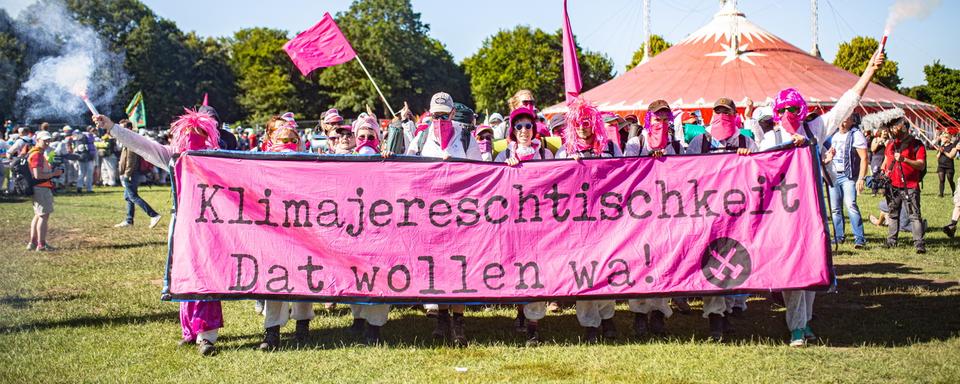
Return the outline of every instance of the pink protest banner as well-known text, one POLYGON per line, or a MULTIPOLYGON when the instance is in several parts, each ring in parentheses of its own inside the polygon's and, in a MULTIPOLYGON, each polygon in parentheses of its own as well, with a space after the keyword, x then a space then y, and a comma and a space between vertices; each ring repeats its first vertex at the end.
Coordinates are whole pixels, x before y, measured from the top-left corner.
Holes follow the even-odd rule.
POLYGON ((403 157, 387 160, 376 157, 321 157, 317 155, 249 154, 217 152, 192 152, 179 158, 175 166, 176 218, 172 232, 164 299, 209 299, 254 298, 357 302, 502 302, 562 298, 618 298, 665 295, 698 295, 828 287, 833 277, 817 171, 810 148, 793 148, 742 156, 731 154, 529 162, 513 168, 502 164, 403 157))

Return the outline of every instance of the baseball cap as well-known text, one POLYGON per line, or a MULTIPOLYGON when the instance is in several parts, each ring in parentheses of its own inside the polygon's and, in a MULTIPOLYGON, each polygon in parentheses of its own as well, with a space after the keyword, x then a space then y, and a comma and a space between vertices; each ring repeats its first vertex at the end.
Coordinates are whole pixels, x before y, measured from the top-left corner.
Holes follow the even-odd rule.
POLYGON ((39 140, 50 141, 52 138, 51 134, 47 131, 40 131, 35 134, 35 140, 39 140))
POLYGON ((736 112, 736 108, 735 104, 732 99, 726 98, 719 98, 714 104, 714 109, 718 107, 725 107, 732 111, 736 112))
POLYGON ((495 113, 490 114, 489 119, 488 119, 491 123, 495 121, 504 121, 504 119, 502 115, 498 113, 495 112, 495 113))
POLYGON ((664 110, 670 111, 671 110, 668 103, 664 100, 656 100, 650 103, 648 107, 648 113, 655 113, 664 110))
POLYGON ((454 102, 451 96, 444 92, 440 92, 435 94, 431 97, 430 107, 429 109, 430 113, 450 113, 454 108, 454 102))
POLYGON ((487 125, 479 125, 476 130, 475 134, 478 135, 482 132, 487 131, 491 131, 489 132, 493 133, 493 129, 491 126, 487 125))
POLYGON ((330 109, 324 113, 323 123, 328 124, 332 124, 343 121, 343 119, 340 115, 337 109, 330 109))
POLYGON ((767 119, 773 119, 773 111, 771 107, 759 107, 754 110, 752 117, 754 120, 761 121, 767 119))

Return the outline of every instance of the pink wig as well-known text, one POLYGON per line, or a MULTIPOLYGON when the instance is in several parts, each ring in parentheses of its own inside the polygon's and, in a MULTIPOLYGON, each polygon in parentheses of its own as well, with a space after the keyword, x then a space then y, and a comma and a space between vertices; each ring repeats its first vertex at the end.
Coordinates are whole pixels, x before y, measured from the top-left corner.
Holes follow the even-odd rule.
POLYGON ((594 138, 593 148, 594 153, 602 153, 607 140, 602 114, 597 108, 582 97, 578 97, 567 104, 568 110, 565 116, 566 123, 564 129, 566 153, 571 154, 581 151, 585 144, 576 134, 576 127, 583 121, 589 121, 593 130, 594 138))
POLYGON ((171 145, 176 153, 180 153, 190 149, 189 142, 189 137, 191 132, 201 133, 206 135, 205 142, 207 149, 219 149, 219 138, 218 123, 212 114, 184 108, 185 113, 177 118, 171 125, 170 133, 171 137, 171 145))
POLYGON ((780 90, 774 102, 773 115, 775 121, 780 122, 780 114, 776 112, 782 108, 790 106, 798 107, 799 111, 797 114, 801 121, 805 118, 808 112, 808 107, 803 97, 798 90, 791 88, 780 90))

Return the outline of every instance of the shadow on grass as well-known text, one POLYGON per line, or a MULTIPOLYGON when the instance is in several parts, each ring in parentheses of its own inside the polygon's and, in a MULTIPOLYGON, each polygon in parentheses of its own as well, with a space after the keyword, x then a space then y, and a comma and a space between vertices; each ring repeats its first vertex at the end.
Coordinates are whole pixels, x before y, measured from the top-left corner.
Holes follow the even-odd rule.
MULTIPOLYGON (((59 321, 27 323, 15 326, 6 326, 0 327, 0 333, 15 333, 31 331, 39 331, 51 329, 67 327, 71 328, 94 327, 124 325, 141 324, 155 322, 174 322, 179 320, 179 313, 175 311, 164 312, 141 315, 101 316, 87 316, 68 319, 59 321)), ((175 331, 179 332, 179 328, 175 331)))
POLYGON ((18 295, 11 295, 0 297, 0 305, 5 305, 17 310, 29 309, 34 303, 51 302, 62 302, 75 300, 85 298, 87 295, 77 294, 64 294, 62 295, 45 295, 41 296, 25 297, 18 295))
POLYGON ((167 243, 164 241, 142 241, 144 242, 128 243, 108 244, 104 244, 88 246, 83 247, 83 249, 88 250, 101 250, 105 249, 110 250, 122 250, 145 247, 160 246, 165 246, 167 243))

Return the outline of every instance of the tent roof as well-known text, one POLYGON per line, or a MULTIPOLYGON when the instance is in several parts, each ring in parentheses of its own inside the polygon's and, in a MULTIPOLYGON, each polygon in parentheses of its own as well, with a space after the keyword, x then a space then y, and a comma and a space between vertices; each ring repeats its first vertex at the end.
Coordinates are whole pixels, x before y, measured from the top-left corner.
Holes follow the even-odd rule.
MULTIPOLYGON (((710 108, 715 100, 722 97, 732 98, 739 105, 749 98, 761 105, 770 104, 779 90, 792 87, 798 89, 811 105, 832 106, 841 95, 858 81, 858 77, 802 50, 752 23, 728 1, 728 6, 720 10, 710 22, 677 44, 620 76, 583 93, 585 98, 597 104, 601 110, 619 112, 645 110, 648 104, 657 99, 664 99, 677 108, 710 108)), ((864 107, 884 107, 903 106, 909 108, 933 109, 934 107, 872 83, 861 101, 864 107)), ((562 103, 546 108, 543 113, 566 112, 566 106, 562 103)))

